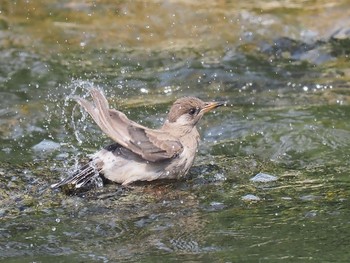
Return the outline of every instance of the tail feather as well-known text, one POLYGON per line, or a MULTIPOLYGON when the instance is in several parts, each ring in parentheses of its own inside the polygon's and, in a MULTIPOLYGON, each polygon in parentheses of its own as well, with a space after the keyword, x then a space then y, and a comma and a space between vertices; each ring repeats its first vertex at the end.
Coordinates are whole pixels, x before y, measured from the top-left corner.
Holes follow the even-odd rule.
POLYGON ((92 162, 90 162, 85 165, 75 172, 70 176, 55 184, 51 184, 51 188, 58 188, 65 185, 71 185, 75 187, 77 189, 85 186, 89 183, 91 182, 98 177, 99 177, 99 171, 92 162))

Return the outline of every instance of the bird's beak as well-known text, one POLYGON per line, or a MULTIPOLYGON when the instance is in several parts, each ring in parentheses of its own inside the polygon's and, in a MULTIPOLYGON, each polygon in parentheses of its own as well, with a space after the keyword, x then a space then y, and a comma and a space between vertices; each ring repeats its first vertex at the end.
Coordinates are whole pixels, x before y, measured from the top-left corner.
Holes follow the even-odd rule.
POLYGON ((205 113, 210 111, 216 108, 224 105, 226 103, 224 102, 206 102, 204 107, 201 110, 202 113, 205 113))

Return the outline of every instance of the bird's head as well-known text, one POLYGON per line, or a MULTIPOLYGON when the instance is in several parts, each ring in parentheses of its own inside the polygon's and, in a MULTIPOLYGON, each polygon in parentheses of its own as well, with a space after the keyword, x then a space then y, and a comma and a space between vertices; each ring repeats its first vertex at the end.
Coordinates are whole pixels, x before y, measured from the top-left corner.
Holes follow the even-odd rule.
POLYGON ((193 97, 182 97, 184 98, 177 99, 174 103, 170 109, 167 120, 170 123, 178 124, 184 126, 190 126, 194 127, 206 112, 208 112, 220 106, 225 104, 222 102, 205 102, 197 98, 193 97))

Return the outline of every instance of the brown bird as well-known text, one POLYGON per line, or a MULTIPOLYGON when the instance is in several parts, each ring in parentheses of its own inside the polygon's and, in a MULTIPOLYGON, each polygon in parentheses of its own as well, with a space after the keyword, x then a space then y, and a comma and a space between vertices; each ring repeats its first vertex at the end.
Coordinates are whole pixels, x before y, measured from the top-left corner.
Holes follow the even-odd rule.
POLYGON ((198 146, 200 138, 196 125, 205 113, 225 104, 220 102, 206 102, 194 97, 186 97, 176 100, 172 106, 165 122, 160 129, 149 129, 127 118, 125 114, 115 109, 110 109, 107 100, 100 90, 93 88, 90 91, 94 103, 92 103, 82 98, 76 98, 77 102, 89 113, 101 130, 115 142, 92 155, 90 161, 70 176, 58 183, 51 185, 53 189, 68 184, 72 185, 76 188, 86 186, 101 175, 108 180, 125 185, 129 184, 136 181, 150 181, 158 179, 173 179, 182 177, 186 175, 193 163, 198 146))

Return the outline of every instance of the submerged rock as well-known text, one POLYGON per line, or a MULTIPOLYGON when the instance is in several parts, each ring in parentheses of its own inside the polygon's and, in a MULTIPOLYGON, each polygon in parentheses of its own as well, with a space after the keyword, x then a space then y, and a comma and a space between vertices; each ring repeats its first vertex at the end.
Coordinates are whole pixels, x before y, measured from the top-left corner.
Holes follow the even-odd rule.
POLYGON ((241 197, 243 198, 240 198, 244 201, 259 201, 261 200, 260 197, 256 196, 252 194, 248 194, 241 197))
POLYGON ((275 176, 264 173, 258 173, 258 174, 254 176, 254 177, 250 179, 250 181, 255 182, 263 183, 270 182, 278 180, 279 179, 275 176))
POLYGON ((33 150, 37 152, 51 152, 60 148, 60 144, 53 141, 44 139, 44 140, 37 144, 32 147, 33 150))

